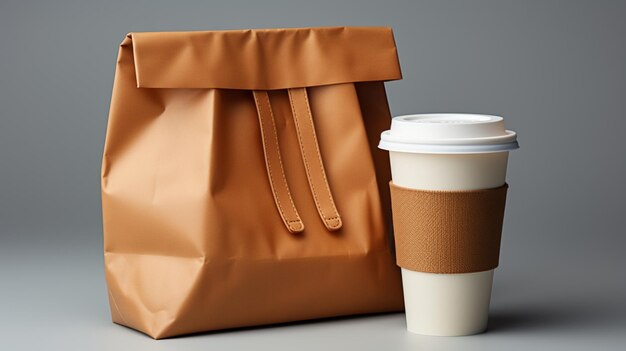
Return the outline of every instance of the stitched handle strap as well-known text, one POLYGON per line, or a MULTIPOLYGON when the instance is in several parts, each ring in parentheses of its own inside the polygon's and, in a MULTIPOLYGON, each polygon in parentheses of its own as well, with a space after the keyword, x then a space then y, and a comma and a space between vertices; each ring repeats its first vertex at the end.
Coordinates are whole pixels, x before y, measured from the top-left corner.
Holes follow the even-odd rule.
POLYGON ((316 206, 318 212, 326 228, 331 231, 340 229, 342 225, 342 221, 335 204, 326 175, 322 160, 306 90, 306 88, 290 88, 288 92, 302 157, 310 187, 316 206))
POLYGON ((285 225, 289 232, 294 233, 302 232, 304 229, 304 224, 299 215, 294 204, 288 184, 285 175, 278 140, 278 136, 269 97, 266 91, 253 91, 253 94, 256 106, 259 120, 266 166, 268 176, 276 206, 281 217, 285 225))

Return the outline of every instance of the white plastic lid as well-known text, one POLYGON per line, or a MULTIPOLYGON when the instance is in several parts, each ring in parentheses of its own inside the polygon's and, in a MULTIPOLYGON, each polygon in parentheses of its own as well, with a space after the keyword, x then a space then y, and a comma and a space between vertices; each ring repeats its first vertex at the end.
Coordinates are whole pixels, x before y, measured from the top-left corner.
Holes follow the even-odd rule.
POLYGON ((438 113, 436 114, 420 114, 400 116, 393 118, 390 129, 382 133, 379 148, 390 151, 414 153, 430 153, 453 154, 503 152, 519 148, 515 131, 505 130, 503 117, 475 114, 449 113, 438 113))

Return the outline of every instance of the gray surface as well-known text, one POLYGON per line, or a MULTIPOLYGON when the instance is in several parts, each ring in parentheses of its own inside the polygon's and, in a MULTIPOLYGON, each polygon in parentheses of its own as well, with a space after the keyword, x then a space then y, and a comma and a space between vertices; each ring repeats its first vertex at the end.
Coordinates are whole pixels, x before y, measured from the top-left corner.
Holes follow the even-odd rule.
POLYGON ((430 1, 426 2, 390 1, 251 1, 195 2, 171 1, 1 1, 0 6, 0 349, 158 349, 352 349, 372 350, 423 349, 614 349, 626 349, 626 268, 625 249, 626 149, 623 136, 626 129, 626 1, 430 1), (446 111, 500 114, 506 117, 508 126, 519 133, 522 148, 510 157, 509 194, 501 263, 495 281, 490 332, 478 336, 458 338, 432 338, 409 335, 399 314, 214 333, 156 342, 134 331, 110 324, 103 275, 99 183, 99 168, 117 49, 126 31, 219 29, 314 26, 320 25, 389 25, 394 27, 405 79, 387 85, 393 114, 446 111))

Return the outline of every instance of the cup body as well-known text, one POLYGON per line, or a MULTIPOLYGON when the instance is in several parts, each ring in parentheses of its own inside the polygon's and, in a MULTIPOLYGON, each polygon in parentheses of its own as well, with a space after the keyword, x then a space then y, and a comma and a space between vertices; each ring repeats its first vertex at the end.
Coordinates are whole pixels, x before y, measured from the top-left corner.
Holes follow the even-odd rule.
MULTIPOLYGON (((448 113, 399 116, 393 119, 389 130, 382 133, 379 148, 390 151, 392 182, 399 187, 428 191, 463 191, 498 188, 505 184, 508 155, 510 151, 518 148, 516 132, 505 129, 503 118, 497 116, 448 113)), ((474 334, 486 330, 494 270, 465 273, 432 273, 413 271, 402 267, 402 275, 407 325, 409 331, 420 334, 444 336, 456 336, 474 334)))
MULTIPOLYGON (((480 333, 486 329, 494 270, 479 272, 452 274, 442 274, 418 272, 402 268, 402 276, 407 326, 408 330, 418 334, 444 336, 456 336, 480 333)), ((423 190, 446 190, 451 191, 495 188, 505 184, 508 152, 453 154, 437 154, 390 151, 392 180, 396 185, 408 188, 423 190)))

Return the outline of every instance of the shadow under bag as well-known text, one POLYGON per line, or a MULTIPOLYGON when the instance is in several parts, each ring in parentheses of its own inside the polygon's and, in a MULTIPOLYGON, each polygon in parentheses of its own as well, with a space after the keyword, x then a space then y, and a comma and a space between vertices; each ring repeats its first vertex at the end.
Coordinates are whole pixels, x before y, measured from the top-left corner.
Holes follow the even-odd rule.
POLYGON ((390 173, 387 153, 376 148, 381 132, 391 123, 383 82, 402 78, 394 41, 390 28, 322 28, 128 34, 119 50, 102 166, 102 189, 105 267, 112 320, 158 338, 205 331, 346 315, 403 310, 400 275, 391 252, 389 187, 390 173))

